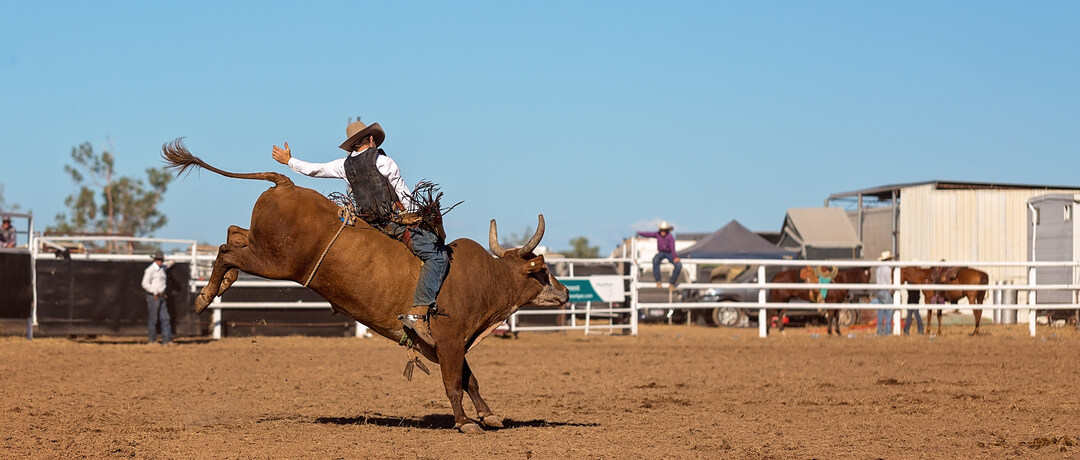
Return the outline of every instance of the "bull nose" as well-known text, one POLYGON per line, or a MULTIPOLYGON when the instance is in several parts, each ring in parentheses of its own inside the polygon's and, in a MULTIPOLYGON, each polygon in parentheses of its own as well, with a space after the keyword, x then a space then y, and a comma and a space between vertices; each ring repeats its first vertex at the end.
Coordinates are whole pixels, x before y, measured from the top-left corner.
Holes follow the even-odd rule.
POLYGON ((567 302, 569 298, 569 293, 568 288, 567 288, 563 285, 560 282, 559 287, 558 293, 560 301, 563 303, 567 302))

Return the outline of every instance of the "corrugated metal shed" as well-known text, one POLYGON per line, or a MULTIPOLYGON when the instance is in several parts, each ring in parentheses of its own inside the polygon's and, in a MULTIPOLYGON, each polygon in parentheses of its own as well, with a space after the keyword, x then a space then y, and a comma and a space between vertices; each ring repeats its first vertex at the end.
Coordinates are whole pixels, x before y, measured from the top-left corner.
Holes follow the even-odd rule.
MULTIPOLYGON (((1027 201, 1036 196, 1046 194, 1047 190, 1031 189, 981 189, 975 190, 937 189, 931 184, 902 189, 900 194, 898 232, 898 252, 903 260, 939 261, 1027 261, 1028 215, 1027 201)), ((1016 284, 1026 283, 1027 271, 1022 267, 990 267, 986 269, 992 281, 1006 281, 1016 284)))
POLYGON ((883 251, 893 251, 892 235, 893 215, 892 207, 865 208, 862 213, 855 211, 848 211, 847 215, 853 228, 858 230, 860 226, 860 217, 862 234, 860 235, 863 246, 863 258, 869 260, 876 260, 883 251))
MULTIPOLYGON (((924 182, 888 185, 830 195, 825 204, 851 203, 858 199, 860 212, 866 212, 865 206, 878 208, 898 206, 896 226, 896 252, 902 261, 1028 261, 1028 200, 1047 194, 1066 194, 1071 196, 1080 192, 1080 187, 966 182, 929 181, 924 182)), ((988 272, 991 283, 1002 281, 1019 284, 1027 283, 1027 270, 1022 267, 978 267, 988 272)), ((864 240, 875 238, 879 241, 891 235, 868 235, 868 227, 862 229, 864 240)), ((1026 293, 1021 292, 1018 300, 1026 302, 1026 293)))

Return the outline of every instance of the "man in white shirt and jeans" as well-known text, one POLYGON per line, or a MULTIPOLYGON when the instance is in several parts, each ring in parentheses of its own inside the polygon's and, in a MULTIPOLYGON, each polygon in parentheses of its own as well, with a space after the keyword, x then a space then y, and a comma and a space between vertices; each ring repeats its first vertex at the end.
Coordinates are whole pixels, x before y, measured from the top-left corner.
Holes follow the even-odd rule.
POLYGON ((171 324, 166 302, 167 275, 166 271, 173 263, 165 264, 162 250, 157 250, 153 257, 153 261, 145 270, 142 278, 141 285, 146 294, 148 309, 148 332, 149 344, 155 344, 157 340, 157 326, 160 321, 162 340, 162 345, 168 346, 173 345, 172 338, 171 324))
MULTIPOLYGON (((887 289, 877 290, 876 296, 872 299, 872 303, 882 304, 883 308, 877 310, 877 335, 882 336, 890 335, 891 332, 888 326, 892 321, 894 309, 890 308, 893 302, 893 295, 891 290, 887 289)), ((875 270, 875 282, 878 284, 892 284, 893 280, 892 267, 885 265, 880 265, 875 270)), ((892 251, 883 251, 877 260, 882 261, 889 261, 893 259, 892 251)))
POLYGON ((395 161, 378 148, 385 139, 385 133, 377 122, 369 126, 358 120, 347 126, 347 139, 338 147, 350 153, 344 157, 324 163, 310 163, 291 156, 291 150, 286 141, 283 148, 273 145, 272 158, 298 173, 313 177, 343 179, 347 182, 359 216, 368 223, 394 237, 405 240, 407 246, 423 262, 410 313, 400 317, 404 327, 413 330, 422 341, 435 345, 430 333, 429 321, 437 316, 436 298, 449 268, 447 248, 441 236, 421 226, 404 226, 398 220, 402 212, 413 211, 414 201, 395 161))

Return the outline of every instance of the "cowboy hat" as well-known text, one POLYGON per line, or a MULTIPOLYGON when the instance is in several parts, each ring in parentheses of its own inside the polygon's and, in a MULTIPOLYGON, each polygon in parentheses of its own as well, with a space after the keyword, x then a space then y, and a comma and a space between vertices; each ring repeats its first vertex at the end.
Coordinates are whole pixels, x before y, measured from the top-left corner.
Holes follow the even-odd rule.
POLYGON ((881 253, 878 259, 879 261, 892 259, 893 256, 891 252, 887 250, 882 252, 881 253))
POLYGON ((348 125, 346 130, 348 138, 338 147, 348 152, 352 152, 354 146, 363 138, 367 136, 373 136, 376 147, 380 146, 385 139, 385 133, 381 127, 377 122, 370 125, 365 125, 362 121, 358 120, 348 125))
POLYGON ((660 225, 659 226, 659 230, 671 230, 674 228, 666 221, 661 221, 660 225))
POLYGON ((152 255, 153 260, 164 260, 164 255, 162 250, 158 249, 159 250, 156 250, 153 256, 152 255))

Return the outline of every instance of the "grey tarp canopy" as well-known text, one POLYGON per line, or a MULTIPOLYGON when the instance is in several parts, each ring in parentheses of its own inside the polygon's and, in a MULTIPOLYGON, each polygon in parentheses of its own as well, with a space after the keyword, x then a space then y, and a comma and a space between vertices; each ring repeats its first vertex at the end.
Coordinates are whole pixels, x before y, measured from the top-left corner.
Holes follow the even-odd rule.
POLYGON ((805 259, 860 259, 862 254, 862 244, 849 218, 843 209, 836 207, 824 207, 822 208, 792 208, 787 211, 778 244, 780 248, 796 252, 805 259))
POLYGON ((678 252, 679 258, 710 259, 770 259, 793 258, 796 253, 779 248, 748 229, 735 220, 733 220, 715 232, 701 239, 695 244, 678 252))

